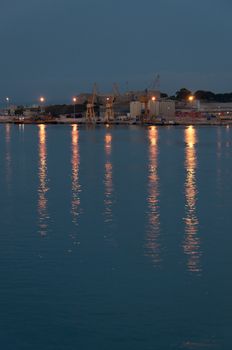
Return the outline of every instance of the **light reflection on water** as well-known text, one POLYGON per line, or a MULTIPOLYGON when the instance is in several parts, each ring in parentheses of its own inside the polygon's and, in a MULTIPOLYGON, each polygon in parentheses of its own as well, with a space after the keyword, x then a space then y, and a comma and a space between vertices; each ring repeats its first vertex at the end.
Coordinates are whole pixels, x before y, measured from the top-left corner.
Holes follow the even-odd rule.
POLYGON ((72 141, 72 156, 71 160, 72 168, 72 197, 71 208, 72 220, 74 224, 74 225, 78 225, 78 218, 80 214, 80 196, 81 188, 79 180, 80 157, 79 146, 79 133, 78 126, 76 125, 72 125, 71 137, 72 141))
POLYGON ((217 158, 217 181, 218 191, 221 191, 222 185, 222 181, 221 183, 222 176, 221 161, 223 149, 222 148, 222 135, 221 128, 217 128, 217 152, 216 150, 217 158))
POLYGON ((12 161, 11 156, 11 151, 10 147, 11 139, 11 126, 10 124, 6 124, 5 127, 5 132, 6 150, 6 182, 9 190, 9 187, 11 180, 12 173, 11 166, 12 161))
POLYGON ((159 202, 159 187, 158 164, 158 155, 159 151, 158 148, 158 144, 159 132, 157 127, 154 126, 148 129, 149 147, 149 163, 148 167, 149 171, 148 176, 148 195, 147 199, 148 207, 148 227, 146 240, 145 251, 145 255, 151 258, 154 266, 159 266, 161 261, 160 250, 161 248, 159 240, 160 238, 160 225, 159 202))
MULTIPOLYGON (((186 214, 184 219, 185 225, 185 237, 183 245, 184 252, 188 258, 187 267, 190 272, 201 272, 200 259, 201 254, 200 247, 200 241, 198 233, 199 222, 197 216, 196 207, 198 194, 196 180, 197 158, 196 151, 197 137, 197 133, 196 129, 192 127, 185 128, 185 160, 186 180, 184 185, 185 189, 185 208, 186 214)), ((159 182, 160 182, 158 170, 159 164, 158 160, 159 150, 159 131, 158 127, 154 126, 148 129, 148 137, 149 141, 148 146, 148 191, 147 200, 148 210, 147 214, 148 220, 146 232, 145 255, 149 257, 155 267, 160 267, 162 260, 161 253, 160 226, 159 182)), ((38 196, 39 231, 42 236, 47 235, 49 218, 48 209, 48 201, 47 194, 49 190, 48 182, 49 184, 47 169, 47 135, 46 126, 42 124, 38 126, 39 130, 39 181, 38 196)), ((106 238, 112 241, 113 208, 113 166, 111 157, 112 155, 112 132, 107 130, 104 139, 105 158, 104 173, 104 219, 107 229, 106 238)), ((72 190, 71 209, 72 221, 75 226, 79 225, 78 219, 81 213, 81 202, 80 198, 81 188, 79 177, 80 165, 79 132, 77 125, 72 125, 71 134, 71 160, 72 182, 72 190)), ((6 133, 6 138, 9 143, 10 137, 8 128, 8 133, 6 133)), ((72 234, 76 237, 76 232, 72 234)))
POLYGON ((23 124, 19 124, 19 130, 20 132, 24 132, 25 130, 25 125, 23 124))
POLYGON ((105 135, 104 144, 105 153, 104 178, 104 216, 103 214, 105 225, 105 233, 104 237, 106 241, 115 247, 117 243, 113 234, 114 215, 113 212, 114 195, 113 174, 113 168, 111 156, 112 156, 112 134, 109 130, 105 135))
POLYGON ((112 136, 110 132, 106 132, 108 133, 105 136, 105 156, 106 154, 105 171, 104 179, 105 187, 105 197, 104 201, 105 207, 105 222, 108 223, 112 222, 112 205, 113 185, 113 168, 111 160, 112 142, 112 136))
MULTIPOLYGON (((228 245, 230 224, 229 207, 231 190, 230 179, 226 172, 231 173, 230 151, 224 140, 225 133, 215 129, 181 128, 163 128, 155 127, 139 129, 141 143, 128 131, 112 128, 95 130, 94 134, 82 126, 25 126, 24 137, 18 137, 15 125, 2 125, 3 132, 2 143, 1 210, 2 235, 1 244, 1 279, 4 287, 1 292, 3 333, 8 334, 4 340, 7 344, 11 338, 11 333, 17 333, 22 323, 21 310, 25 310, 28 318, 28 332, 41 334, 41 325, 49 326, 51 321, 47 316, 50 311, 58 318, 41 343, 38 337, 30 347, 51 348, 55 343, 50 333, 61 335, 57 342, 66 345, 72 337, 76 346, 86 343, 86 334, 92 334, 94 339, 87 344, 87 348, 102 347, 102 333, 106 347, 111 348, 124 340, 129 339, 124 347, 141 348, 176 348, 180 349, 227 348, 216 346, 226 333, 228 339, 230 323, 228 305, 230 301, 231 287, 225 267, 230 265, 230 250, 228 245), (131 160, 136 167, 129 170, 135 179, 125 192, 127 177, 124 165, 132 154, 137 156, 131 160), (64 254, 70 244, 70 237, 67 232, 73 234, 71 244, 77 244, 77 234, 81 233, 81 248, 72 255, 64 254), (128 195, 132 202, 137 199, 139 217, 134 219, 134 206, 123 213, 128 195), (206 198, 209 190, 214 191, 210 208, 213 217, 199 209, 209 205, 206 198), (28 232, 39 232, 43 237, 52 232, 57 232, 48 239, 28 239, 28 232), (212 168, 213 181, 204 187, 207 166, 212 168), (172 211, 168 200, 178 193, 176 204, 178 210, 172 211), (220 191, 215 190, 217 171, 222 185, 220 191), (64 182, 57 186, 56 175, 59 170, 64 182), (21 160, 27 160, 27 166, 22 165, 18 175, 17 166, 21 160), (88 176, 88 171, 94 168, 100 176, 88 176), (7 190, 7 182, 11 177, 12 188, 10 195, 7 190), (201 224, 204 228, 204 242, 199 234, 201 224), (28 295, 33 309, 33 314, 28 308, 28 295), (110 245, 115 242, 117 237, 117 249, 111 249, 110 245), (48 147, 55 139, 59 147, 48 147), (118 325, 122 325, 119 338, 117 333, 118 325), (33 216, 28 218, 28 205, 33 216), (211 145, 206 149, 204 144, 206 140, 211 145), (133 218, 127 224, 127 214, 133 218), (167 157, 174 158, 174 162, 168 162, 167 157), (34 253, 40 251, 39 261, 34 253), (94 334, 99 334, 101 339, 94 338, 94 334), (31 174, 36 173, 37 183, 31 174), (12 215, 5 220, 6 212, 12 215), (57 201, 58 194, 64 201, 57 201), (50 174, 51 166, 57 166, 50 174), (205 264, 201 256, 204 250, 205 264), (133 336, 136 329, 138 338, 133 336), (221 235, 216 231, 221 227, 221 235), (207 273, 201 274, 203 267, 207 273), (198 196, 203 189, 204 195, 198 196), (32 156, 36 152, 36 161, 32 156), (25 197, 25 185, 28 190, 25 197), (54 220, 50 222, 49 214, 54 220), (225 182, 229 190, 223 186, 225 182), (105 238, 103 243, 102 232, 105 238)), ((22 337, 18 337, 11 348, 22 348, 28 340, 22 330, 22 337)))
POLYGON ((185 153, 185 167, 186 171, 185 192, 186 205, 185 206, 186 215, 184 221, 185 219, 185 230, 184 251, 188 258, 187 267, 190 272, 201 272, 200 259, 201 254, 200 249, 200 241, 198 233, 199 223, 197 215, 197 197, 198 193, 196 180, 197 160, 196 147, 197 141, 197 130, 191 126, 185 129, 185 142, 186 146, 185 153))
POLYGON ((39 130, 39 162, 38 173, 39 177, 38 198, 38 203, 39 225, 39 232, 41 236, 47 236, 48 222, 49 217, 48 212, 48 204, 47 193, 49 190, 48 184, 47 169, 47 158, 46 135, 46 125, 42 124, 38 126, 39 130))

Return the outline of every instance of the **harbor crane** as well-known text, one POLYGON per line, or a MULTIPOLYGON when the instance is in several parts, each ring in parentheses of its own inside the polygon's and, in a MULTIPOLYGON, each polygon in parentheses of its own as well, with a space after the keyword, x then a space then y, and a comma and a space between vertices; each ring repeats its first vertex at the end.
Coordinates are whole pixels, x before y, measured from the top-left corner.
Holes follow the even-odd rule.
POLYGON ((144 107, 141 115, 141 122, 142 122, 146 121, 149 117, 149 110, 148 106, 150 98, 148 92, 148 91, 146 88, 144 95, 142 95, 139 97, 139 101, 143 104, 144 107))
POLYGON ((97 94, 97 86, 95 82, 93 89, 93 92, 91 96, 88 99, 86 114, 86 121, 89 122, 95 122, 96 117, 95 112, 95 102, 97 94))
POLYGON ((113 91, 115 98, 122 96, 121 95, 120 90, 119 92, 119 87, 117 83, 114 83, 113 86, 113 91))
POLYGON ((140 102, 142 103, 144 107, 142 111, 141 118, 141 122, 147 121, 151 121, 151 111, 149 109, 149 102, 155 102, 157 100, 156 97, 157 96, 151 96, 148 90, 146 88, 144 95, 141 95, 139 98, 140 102))
POLYGON ((117 98, 120 98, 121 96, 117 83, 114 83, 113 86, 113 93, 112 95, 107 97, 105 103, 105 115, 104 120, 107 122, 114 120, 115 115, 114 112, 114 104, 117 98))
POLYGON ((114 96, 109 96, 106 98, 105 109, 105 115, 104 120, 107 122, 112 121, 114 118, 114 112, 113 108, 114 100, 115 100, 114 96))
POLYGON ((157 74, 151 84, 150 89, 153 90, 158 90, 159 92, 160 88, 160 79, 161 79, 159 74, 157 74))

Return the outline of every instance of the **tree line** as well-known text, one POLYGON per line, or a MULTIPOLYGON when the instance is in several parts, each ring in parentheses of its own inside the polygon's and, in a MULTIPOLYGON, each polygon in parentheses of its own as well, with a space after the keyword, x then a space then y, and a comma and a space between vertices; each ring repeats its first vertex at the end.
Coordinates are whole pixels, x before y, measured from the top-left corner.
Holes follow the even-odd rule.
POLYGON ((185 88, 181 88, 180 90, 176 92, 175 96, 172 96, 172 98, 178 101, 182 101, 187 100, 192 94, 195 98, 195 99, 208 102, 232 102, 232 92, 228 93, 215 93, 211 91, 199 90, 198 90, 194 93, 193 93, 189 90, 185 88))

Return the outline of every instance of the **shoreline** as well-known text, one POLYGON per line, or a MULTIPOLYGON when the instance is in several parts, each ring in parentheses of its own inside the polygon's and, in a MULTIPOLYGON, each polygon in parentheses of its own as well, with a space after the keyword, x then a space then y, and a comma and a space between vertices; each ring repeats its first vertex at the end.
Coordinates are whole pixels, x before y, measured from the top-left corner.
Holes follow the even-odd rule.
POLYGON ((110 126, 120 126, 125 125, 129 126, 133 125, 138 126, 190 126, 188 125, 197 126, 228 126, 232 125, 232 120, 214 121, 196 121, 192 120, 165 122, 150 122, 128 121, 102 122, 104 121, 90 122, 86 122, 73 120, 67 121, 57 121, 59 120, 49 121, 42 120, 34 121, 16 121, 4 120, 0 120, 0 124, 4 124, 25 125, 38 125, 42 124, 49 125, 72 125, 74 124, 82 126, 97 126, 101 125, 110 126))

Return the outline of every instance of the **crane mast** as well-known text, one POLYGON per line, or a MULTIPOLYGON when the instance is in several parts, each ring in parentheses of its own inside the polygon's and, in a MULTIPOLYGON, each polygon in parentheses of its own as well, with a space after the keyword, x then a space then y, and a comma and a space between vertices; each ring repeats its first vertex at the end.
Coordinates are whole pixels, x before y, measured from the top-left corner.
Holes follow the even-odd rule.
POLYGON ((105 116, 104 118, 105 122, 109 122, 113 120, 114 120, 114 112, 113 108, 114 100, 114 96, 110 96, 106 98, 105 109, 105 116))
POLYGON ((97 87, 95 82, 93 89, 93 92, 91 96, 89 97, 87 105, 86 114, 86 121, 91 123, 95 122, 96 118, 95 111, 95 102, 97 94, 97 87))

